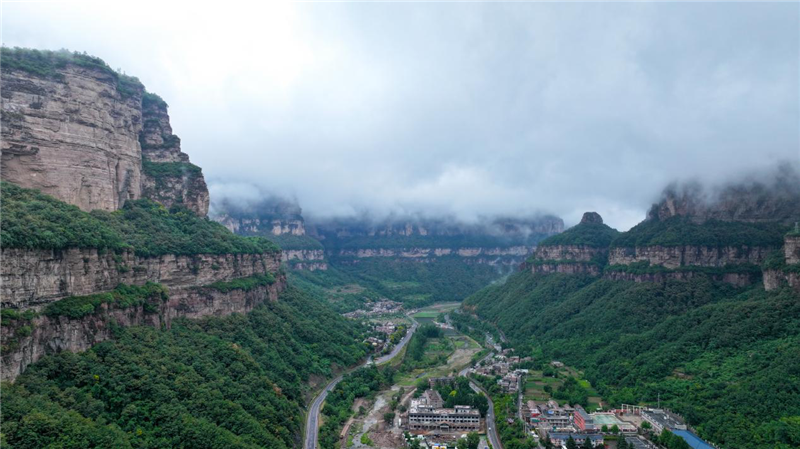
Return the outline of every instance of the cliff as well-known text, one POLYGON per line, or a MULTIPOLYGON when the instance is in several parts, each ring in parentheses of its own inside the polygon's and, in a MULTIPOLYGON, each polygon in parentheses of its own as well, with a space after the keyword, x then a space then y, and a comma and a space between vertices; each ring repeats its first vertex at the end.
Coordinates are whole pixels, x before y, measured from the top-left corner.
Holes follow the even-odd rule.
POLYGON ((32 60, 21 51, 2 49, 2 85, 2 179, 22 186, 39 190, 88 211, 93 209, 116 210, 127 200, 141 197, 141 151, 138 140, 142 127, 141 101, 144 88, 137 80, 126 78, 110 69, 101 61, 84 55, 58 54, 42 56, 42 61, 32 60))
POLYGON ((109 211, 120 209, 128 199, 150 198, 169 207, 178 202, 203 217, 208 211, 209 194, 200 169, 188 163, 188 156, 180 151, 180 140, 172 134, 165 102, 153 94, 147 93, 138 79, 117 73, 98 58, 75 53, 2 48, 2 86, 2 179, 23 187, 36 189, 87 211, 98 209, 109 211))
POLYGON ((178 204, 190 209, 200 216, 206 216, 209 210, 210 197, 201 168, 189 163, 189 156, 181 151, 179 138, 172 133, 166 102, 156 95, 145 92, 142 103, 143 128, 139 137, 143 160, 142 195, 157 201, 168 207, 178 204))
POLYGON ((532 258, 526 262, 526 267, 530 265, 532 273, 542 273, 546 274, 555 273, 600 275, 608 253, 608 244, 619 233, 603 223, 602 217, 597 212, 585 212, 579 224, 562 233, 546 239, 540 243, 532 258))
POLYGON ((769 255, 763 264, 764 268, 763 281, 765 289, 768 291, 780 289, 783 285, 789 285, 800 293, 800 235, 795 228, 795 231, 786 235, 784 239, 784 244, 781 250, 776 251, 769 255))
POLYGON ((171 289, 165 300, 127 307, 106 303, 100 304, 97 311, 79 317, 38 315, 29 319, 4 319, 1 336, 4 349, 2 359, 2 380, 12 380, 24 371, 26 367, 50 353, 65 351, 77 352, 86 350, 98 343, 113 338, 114 326, 149 326, 168 329, 176 318, 199 318, 207 316, 225 316, 235 313, 246 313, 266 300, 276 301, 280 292, 285 288, 285 280, 281 277, 269 285, 262 285, 251 288, 238 288, 222 291, 212 285, 186 288, 171 289))
POLYGON ((44 354, 61 350, 80 351, 113 336, 113 327, 132 325, 170 326, 174 319, 246 312, 265 300, 275 300, 286 283, 279 264, 284 257, 275 245, 263 239, 239 237, 205 218, 210 200, 201 169, 191 164, 171 129, 166 103, 154 94, 147 93, 137 79, 117 73, 98 58, 75 53, 2 48, 2 185, 0 207, 3 221, 0 275, 2 302, 3 380, 11 380, 44 354), (167 293, 149 299, 130 294, 154 286, 167 293))

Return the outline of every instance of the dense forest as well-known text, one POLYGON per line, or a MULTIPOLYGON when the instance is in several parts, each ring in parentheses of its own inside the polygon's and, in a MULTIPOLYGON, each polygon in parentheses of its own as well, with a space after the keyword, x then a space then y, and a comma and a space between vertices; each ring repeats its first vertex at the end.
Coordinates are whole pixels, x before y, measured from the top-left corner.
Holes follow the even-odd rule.
POLYGON ((247 315, 236 314, 222 318, 211 317, 195 321, 179 320, 168 331, 146 327, 114 328, 115 339, 101 343, 80 355, 67 352, 45 357, 33 365, 13 383, 2 383, 2 447, 15 448, 61 447, 66 448, 113 447, 147 448, 164 447, 222 448, 291 447, 298 445, 302 424, 305 385, 312 375, 330 377, 333 368, 352 365, 366 355, 361 340, 364 328, 333 313, 328 306, 294 287, 288 287, 277 302, 262 304, 247 315))
POLYGON ((667 281, 663 283, 639 283, 607 280, 575 275, 535 275, 525 271, 511 276, 505 284, 487 287, 466 300, 463 308, 497 325, 524 355, 542 354, 585 370, 586 377, 611 404, 653 404, 660 394, 661 402, 684 416, 704 438, 727 447, 797 447, 800 441, 800 343, 800 301, 796 292, 789 289, 767 292, 760 286, 739 289, 699 274, 688 281, 667 281))
POLYGON ((77 248, 95 248, 101 251, 114 251, 133 250, 138 256, 154 256, 166 254, 224 254, 277 252, 280 248, 268 240, 257 237, 243 237, 231 233, 220 224, 198 216, 186 208, 175 206, 169 210, 160 204, 147 199, 127 201, 122 209, 112 212, 97 210, 87 212, 36 190, 23 188, 7 182, 1 182, 0 189, 2 196, 0 211, 3 226, 0 235, 4 248, 56 249, 77 248))
POLYGON ((362 307, 366 302, 386 298, 404 303, 407 308, 416 308, 436 302, 457 301, 462 299, 501 277, 503 273, 502 269, 484 264, 468 264, 460 257, 442 257, 423 264, 417 261, 391 258, 377 258, 360 260, 357 264, 347 264, 333 259, 328 270, 311 272, 299 270, 289 273, 290 279, 309 291, 314 291, 330 300, 334 308, 341 312, 348 312, 362 307), (359 286, 355 290, 346 286, 359 286))

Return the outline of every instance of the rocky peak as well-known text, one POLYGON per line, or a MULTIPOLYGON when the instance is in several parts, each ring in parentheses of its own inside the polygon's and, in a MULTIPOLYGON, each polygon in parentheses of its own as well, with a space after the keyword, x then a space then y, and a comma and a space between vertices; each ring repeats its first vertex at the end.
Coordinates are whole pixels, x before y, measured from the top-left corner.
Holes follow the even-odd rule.
POLYGON ((603 220, 599 213, 593 212, 585 212, 582 217, 580 224, 586 223, 595 224, 603 224, 603 220))
POLYGON ((699 223, 712 219, 727 221, 760 222, 765 221, 778 221, 786 223, 792 223, 800 218, 800 176, 796 167, 790 164, 784 164, 777 167, 769 173, 714 187, 705 187, 698 183, 672 184, 665 189, 659 202, 653 205, 647 215, 647 220, 663 220, 675 216, 686 216, 699 223))

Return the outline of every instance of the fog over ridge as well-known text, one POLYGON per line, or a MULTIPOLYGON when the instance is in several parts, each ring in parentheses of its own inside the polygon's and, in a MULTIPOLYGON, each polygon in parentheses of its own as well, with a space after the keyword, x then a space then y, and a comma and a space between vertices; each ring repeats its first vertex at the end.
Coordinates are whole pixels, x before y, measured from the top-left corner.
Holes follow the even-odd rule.
POLYGON ((214 202, 227 198, 250 201, 265 193, 296 202, 309 217, 394 216, 449 217, 470 222, 486 216, 559 215, 568 226, 577 223, 584 211, 597 210, 608 224, 623 231, 640 221, 668 183, 695 180, 717 186, 756 172, 768 172, 781 161, 800 162, 800 42, 800 3, 602 3, 447 4, 433 3, 230 5, 161 2, 157 8, 132 8, 107 2, 3 4, 3 45, 86 51, 135 76, 169 103, 172 126, 193 162, 204 169, 214 202))

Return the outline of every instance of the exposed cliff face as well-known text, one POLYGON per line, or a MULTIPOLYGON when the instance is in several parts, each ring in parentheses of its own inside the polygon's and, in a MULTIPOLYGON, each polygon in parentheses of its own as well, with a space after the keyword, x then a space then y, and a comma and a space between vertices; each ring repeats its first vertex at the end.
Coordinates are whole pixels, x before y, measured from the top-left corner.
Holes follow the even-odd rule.
POLYGON ((737 273, 707 274, 702 274, 699 272, 683 271, 669 272, 644 273, 633 273, 617 271, 606 271, 603 275, 603 279, 608 279, 625 281, 662 283, 669 279, 686 281, 701 275, 708 276, 717 281, 724 282, 739 287, 743 287, 754 284, 759 277, 756 273, 737 273))
POLYGON ((724 247, 720 248, 712 247, 680 246, 674 247, 653 246, 634 247, 611 248, 608 260, 609 265, 628 265, 639 262, 648 262, 652 265, 659 265, 669 269, 673 269, 686 266, 713 267, 723 267, 727 265, 750 264, 758 265, 762 263, 768 254, 773 248, 741 246, 737 247, 724 247))
POLYGON ((599 276, 601 273, 601 269, 599 265, 584 263, 570 263, 551 261, 542 262, 544 263, 531 264, 531 272, 534 274, 551 274, 555 273, 572 274, 586 274, 594 276, 599 276))
POLYGON ((704 188, 698 184, 672 185, 665 190, 659 203, 653 205, 648 214, 648 219, 658 219, 663 220, 678 215, 691 217, 693 221, 702 222, 709 219, 750 222, 779 221, 788 223, 800 219, 800 175, 789 165, 784 165, 779 167, 764 180, 750 179, 739 183, 711 188, 704 188))
POLYGON ((370 258, 395 258, 414 259, 423 261, 440 257, 455 256, 473 260, 479 263, 486 263, 491 265, 502 264, 517 264, 519 260, 531 254, 532 248, 524 246, 516 246, 512 247, 492 247, 488 248, 480 247, 454 248, 404 248, 400 249, 388 248, 377 248, 347 249, 341 250, 336 253, 338 257, 361 259, 370 258))
POLYGON ((529 236, 533 238, 547 236, 562 232, 564 228, 563 221, 559 218, 551 216, 544 216, 531 219, 498 218, 490 220, 484 220, 475 224, 470 224, 436 219, 398 220, 388 219, 382 222, 377 222, 361 219, 337 219, 317 222, 313 224, 310 234, 318 237, 323 240, 331 240, 344 239, 351 237, 387 237, 398 236, 409 237, 416 236, 420 237, 437 236, 444 237, 465 236, 491 236, 521 239, 529 236))
POLYGON ((163 204, 168 208, 175 204, 183 205, 200 216, 206 216, 209 210, 210 197, 201 169, 189 162, 189 157, 181 151, 179 138, 173 134, 167 111, 167 104, 154 94, 145 94, 142 104, 143 128, 139 138, 141 144, 143 160, 142 195, 163 204))
MULTIPOLYGON (((188 156, 180 151, 180 140, 172 132, 165 102, 153 94, 145 93, 144 88, 137 80, 117 74, 96 58, 57 53, 42 57, 45 67, 38 72, 20 69, 14 64, 2 65, 2 178, 23 187, 34 188, 87 211, 97 209, 111 211, 121 208, 126 200, 148 197, 169 207, 179 202, 201 216, 207 215, 209 202, 208 191, 200 169, 190 164, 188 156), (168 171, 158 164, 171 164, 168 171), (143 158, 152 164, 143 168, 143 158)), ((21 51, 4 49, 4 57, 25 62, 20 67, 30 67, 42 62, 33 62, 21 51)))
POLYGON ((71 295, 84 295, 111 290, 120 283, 141 285, 148 281, 160 283, 171 289, 203 286, 219 281, 225 281, 260 274, 277 272, 280 264, 280 254, 238 254, 179 256, 171 255, 149 258, 142 258, 126 252, 120 255, 108 253, 100 254, 94 249, 71 249, 62 251, 3 248, 2 253, 3 264, 0 269, 1 279, 2 306, 20 309, 39 308, 46 304, 71 295))
POLYGON ((790 235, 785 237, 784 244, 785 262, 790 265, 800 264, 800 235, 790 235))
POLYGON ((288 263, 291 268, 312 271, 328 269, 328 264, 325 258, 324 250, 282 250, 282 261, 288 263))
POLYGON ((304 221, 300 218, 235 218, 226 214, 214 216, 214 220, 220 223, 233 232, 243 235, 273 235, 277 236, 284 235, 302 236, 306 235, 305 226, 304 221))
POLYGON ((108 304, 102 304, 100 312, 79 318, 38 316, 29 322, 4 323, 1 330, 4 343, 12 339, 16 340, 14 350, 4 352, 2 359, 3 365, 2 380, 12 380, 44 355, 64 351, 83 351, 102 341, 112 338, 113 325, 128 326, 142 325, 169 328, 176 318, 199 318, 207 316, 225 316, 235 313, 246 313, 265 301, 276 301, 280 292, 285 288, 285 281, 282 277, 273 285, 256 287, 250 290, 234 290, 223 293, 209 287, 182 288, 171 290, 168 301, 159 305, 157 312, 149 313, 141 306, 121 308, 108 304), (19 327, 24 325, 32 329, 28 335, 19 336, 19 327))
POLYGON ((127 199, 139 199, 141 192, 141 152, 138 139, 142 126, 141 85, 125 96, 117 90, 117 80, 106 71, 69 64, 60 70, 59 78, 45 78, 2 66, 2 178, 24 187, 34 188, 88 211, 94 209, 115 210, 121 207, 127 199))

